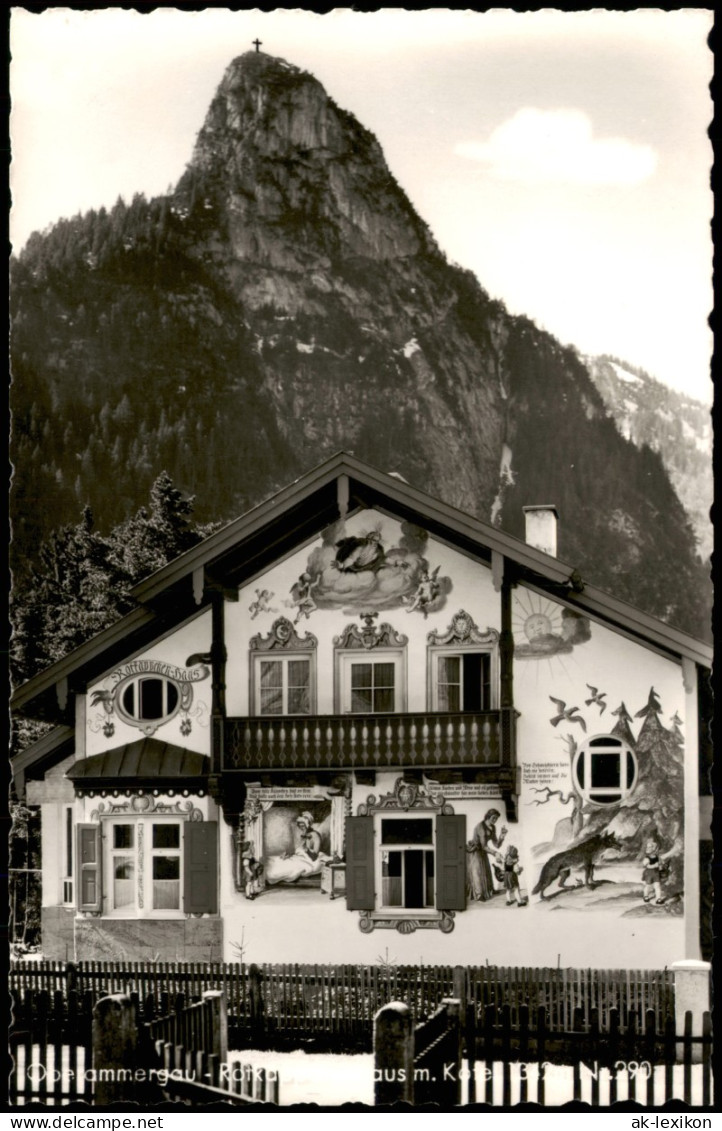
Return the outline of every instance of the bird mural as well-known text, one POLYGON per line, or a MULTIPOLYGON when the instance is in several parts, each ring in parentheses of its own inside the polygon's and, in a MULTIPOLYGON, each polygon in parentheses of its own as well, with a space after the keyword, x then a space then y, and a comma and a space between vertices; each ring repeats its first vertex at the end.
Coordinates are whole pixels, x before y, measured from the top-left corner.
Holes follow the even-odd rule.
POLYGON ((95 707, 102 703, 103 710, 108 714, 112 714, 114 709, 114 691, 101 689, 93 692, 91 696, 91 706, 95 707))
POLYGON ((567 708, 565 701, 549 696, 550 700, 555 704, 558 713, 554 717, 549 720, 551 724, 556 727, 562 720, 573 723, 578 723, 586 734, 586 724, 583 718, 575 714, 579 709, 578 706, 567 708))
POLYGON ((585 705, 590 706, 594 704, 598 705, 600 709, 600 716, 603 714, 607 707, 605 700, 607 692, 599 692, 597 688, 587 683, 586 685, 589 689, 591 693, 591 697, 585 700, 585 705))

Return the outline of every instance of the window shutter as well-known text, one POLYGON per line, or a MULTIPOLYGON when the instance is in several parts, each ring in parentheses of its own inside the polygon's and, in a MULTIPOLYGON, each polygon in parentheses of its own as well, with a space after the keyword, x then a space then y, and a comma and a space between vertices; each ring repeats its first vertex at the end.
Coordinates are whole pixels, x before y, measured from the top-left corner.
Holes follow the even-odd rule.
POLYGON ((183 826, 184 885, 183 910, 187 913, 199 913, 218 914, 218 822, 202 822, 186 821, 183 826))
POLYGON ((348 910, 373 910, 375 906, 373 817, 369 816, 346 817, 346 901, 348 910))
POLYGON ((102 907, 101 839, 99 824, 78 824, 77 829, 77 907, 79 911, 100 911, 102 907))
POLYGON ((440 815, 436 816, 436 859, 437 881, 436 905, 438 910, 464 910, 466 906, 466 819, 464 815, 440 815))

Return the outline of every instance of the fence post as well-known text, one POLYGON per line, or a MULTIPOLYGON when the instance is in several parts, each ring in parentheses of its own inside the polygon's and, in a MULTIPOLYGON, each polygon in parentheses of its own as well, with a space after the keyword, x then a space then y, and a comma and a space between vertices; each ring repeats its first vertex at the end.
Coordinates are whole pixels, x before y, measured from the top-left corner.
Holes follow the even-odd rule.
POLYGON ((250 1014, 251 1030, 254 1035, 263 1031, 264 1023, 264 1014, 262 990, 262 970, 253 962, 248 968, 250 1014))
POLYGON ((456 998, 443 998, 441 1004, 445 1007, 449 1032, 453 1035, 444 1044, 444 1048, 451 1050, 449 1059, 437 1066, 440 1072, 439 1091, 439 1103, 459 1106, 461 1102, 462 1035, 461 1026, 462 1017, 461 1008, 461 1002, 456 998), (449 1073, 447 1067, 451 1060, 454 1064, 453 1070, 449 1073))
POLYGON ((374 1097, 376 1106, 391 1104, 401 1101, 413 1103, 414 1045, 413 1017, 408 1006, 400 1002, 390 1002, 379 1010, 374 1017, 373 1034, 374 1060, 374 1097))
POLYGON ((212 1002, 212 1046, 208 1051, 218 1056, 221 1065, 225 1065, 228 1058, 228 1032, 227 1005, 224 990, 210 990, 203 993, 203 1000, 212 1002))
POLYGON ((133 1099, 135 1075, 139 1066, 138 1047, 138 1031, 134 1005, 127 995, 118 994, 104 997, 97 1002, 93 1011, 92 1042, 92 1061, 95 1083, 95 1105, 102 1107, 133 1099))
MULTIPOLYGON (((684 1031, 686 1013, 691 1012, 693 1020, 692 1037, 702 1037, 703 1015, 710 1010, 710 963, 696 960, 684 960, 672 964, 671 968, 674 974, 676 1034, 681 1035, 684 1031)), ((702 1061, 702 1044, 693 1044, 692 1049, 692 1061, 697 1063, 702 1061)), ((682 1043, 677 1042, 676 1061, 682 1060, 684 1055, 682 1043)))

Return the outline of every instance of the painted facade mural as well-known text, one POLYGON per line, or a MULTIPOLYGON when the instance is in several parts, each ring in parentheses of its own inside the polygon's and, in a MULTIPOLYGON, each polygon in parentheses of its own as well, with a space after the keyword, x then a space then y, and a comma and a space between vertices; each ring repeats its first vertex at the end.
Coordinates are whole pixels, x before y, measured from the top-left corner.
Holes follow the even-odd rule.
POLYGON ((345 830, 344 824, 349 806, 350 785, 345 777, 339 776, 336 784, 326 787, 317 786, 249 787, 241 823, 234 837, 236 857, 236 888, 251 900, 276 888, 290 887, 321 890, 329 868, 343 866, 345 830))
POLYGON ((514 595, 512 624, 515 642, 515 660, 540 660, 553 656, 571 653, 576 646, 588 642, 591 638, 591 625, 587 618, 541 596, 527 591, 520 591, 514 595))
MULTIPOLYGON (((568 789, 540 786, 530 789, 537 796, 528 804, 542 807, 552 803, 571 808, 569 815, 556 822, 551 841, 534 846, 535 856, 544 860, 532 891, 547 908, 610 910, 626 917, 683 915, 683 739, 678 712, 672 714, 670 728, 662 724, 662 703, 653 686, 644 705, 632 716, 623 701, 609 715, 617 720, 607 733, 594 733, 598 722, 550 695, 558 711, 549 721, 553 727, 578 722, 582 731, 563 735, 569 759, 568 789)), ((604 714, 606 693, 587 683, 592 696, 583 702, 589 713, 597 706, 596 720, 604 714)))
POLYGON ((357 612, 405 607, 408 613, 419 611, 424 617, 443 608, 452 586, 450 577, 440 576, 440 565, 432 567, 427 559, 428 533, 421 528, 405 522, 401 526, 401 535, 395 545, 389 543, 380 521, 356 534, 347 534, 345 521, 339 521, 324 532, 322 543, 310 552, 306 569, 292 587, 287 606, 296 608, 295 622, 309 618, 316 609, 340 609, 350 615, 357 612))

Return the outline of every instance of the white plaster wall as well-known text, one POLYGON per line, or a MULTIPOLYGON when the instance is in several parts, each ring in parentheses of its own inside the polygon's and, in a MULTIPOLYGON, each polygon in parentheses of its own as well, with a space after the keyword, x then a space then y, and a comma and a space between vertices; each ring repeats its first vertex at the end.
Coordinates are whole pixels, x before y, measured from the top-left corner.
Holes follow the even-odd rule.
MULTIPOLYGON (((500 630, 500 601, 493 588, 490 569, 430 537, 425 555, 431 571, 439 567, 439 577, 450 577, 452 585, 443 608, 425 618, 420 611, 407 612, 404 606, 380 610, 374 624, 387 622, 398 632, 408 637, 408 711, 427 710, 426 644, 429 631, 446 631, 454 614, 464 608, 482 632, 488 627, 500 630)), ((240 589, 238 603, 226 603, 227 687, 227 711, 229 716, 243 716, 249 714, 249 639, 256 634, 267 635, 273 623, 282 616, 294 621, 297 609, 291 598, 291 589, 306 569, 309 553, 322 542, 316 539, 240 589), (251 607, 257 598, 257 591, 266 589, 273 595, 268 599, 269 611, 252 616, 251 607)), ((360 612, 341 609, 317 609, 295 627, 302 639, 307 631, 317 637, 318 691, 318 713, 335 714, 333 675, 333 639, 350 623, 361 624, 360 612)), ((402 534, 401 523, 375 510, 366 510, 354 515, 346 522, 345 534, 350 536, 371 529, 380 523, 384 546, 396 546, 402 534)))
MULTIPOLYGON (((92 707, 93 693, 97 691, 112 691, 117 682, 112 673, 125 665, 120 665, 87 688, 85 714, 85 755, 89 756, 144 738, 142 730, 123 721, 115 711, 108 716, 101 703, 92 707), (112 722, 114 729, 112 735, 106 735, 102 729, 107 722, 112 722)), ((142 652, 128 656, 125 660, 156 660, 184 669, 188 657, 197 652, 209 652, 211 645, 211 612, 207 609, 142 652)), ((210 725, 212 701, 210 665, 209 674, 204 680, 193 683, 193 701, 190 713, 191 731, 188 735, 181 732, 182 713, 178 713, 168 722, 159 726, 152 737, 205 754, 210 754, 210 725)))
MULTIPOLYGON (((378 963, 388 956, 402 963, 497 965, 621 968, 662 968, 685 954, 684 920, 680 917, 662 923, 619 918, 618 914, 599 912, 551 912, 533 897, 527 907, 507 907, 502 892, 486 903, 468 902, 466 911, 456 913, 454 931, 446 936, 436 929, 426 929, 404 936, 394 929, 377 929, 368 936, 359 931, 359 912, 347 910, 343 895, 332 901, 319 891, 289 887, 271 889, 251 902, 234 889, 232 878, 232 839, 230 827, 220 822, 221 880, 221 911, 224 921, 224 957, 228 962, 240 959, 236 944, 243 945, 246 962, 378 963)), ((530 848, 530 834, 524 823, 510 824, 501 799, 453 800, 454 812, 465 814, 467 840, 489 807, 498 808, 508 831, 505 843, 517 845, 525 871, 522 878, 530 891, 536 870, 530 848)), ((375 785, 353 785, 352 812, 372 794, 377 798, 392 790, 399 773, 378 774, 375 785)))

